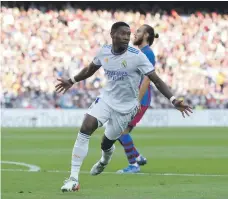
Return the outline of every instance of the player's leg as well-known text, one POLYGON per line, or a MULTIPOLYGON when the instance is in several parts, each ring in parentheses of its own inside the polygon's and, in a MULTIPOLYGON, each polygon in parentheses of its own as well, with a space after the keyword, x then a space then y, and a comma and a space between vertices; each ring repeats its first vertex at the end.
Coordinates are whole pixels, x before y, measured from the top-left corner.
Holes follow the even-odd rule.
POLYGON ((122 134, 118 140, 123 147, 128 160, 129 164, 136 165, 137 167, 137 165, 134 148, 134 143, 132 138, 130 134, 128 133, 134 128, 131 126, 127 126, 129 127, 125 130, 124 134, 122 134))
POLYGON ((118 139, 121 144, 123 147, 126 155, 128 159, 129 165, 128 167, 122 170, 119 170, 118 173, 135 173, 140 171, 138 164, 139 165, 145 165, 147 162, 146 158, 143 157, 138 151, 135 146, 132 138, 130 134, 130 133, 136 125, 141 119, 145 113, 148 108, 147 106, 142 106, 141 108, 141 112, 137 113, 137 114, 131 122, 128 127, 124 132, 119 139, 118 139))
POLYGON ((114 112, 112 112, 112 116, 108 121, 106 125, 105 131, 101 144, 102 155, 99 161, 95 164, 93 166, 90 171, 91 175, 97 175, 101 173, 105 168, 110 161, 115 148, 114 144, 120 135, 121 130, 120 130, 119 126, 113 128, 116 122, 113 116, 114 116, 114 112))
POLYGON ((88 114, 87 113, 83 122, 79 132, 78 133, 77 138, 74 145, 72 153, 71 172, 70 178, 71 177, 72 177, 78 180, 78 177, 81 165, 88 152, 89 144, 90 137, 95 130, 97 129, 98 125, 98 123, 97 118, 94 117, 88 114))
POLYGON ((70 178, 68 179, 62 187, 62 191, 75 191, 79 189, 78 177, 79 175, 80 169, 84 159, 87 155, 89 146, 89 141, 90 137, 95 130, 103 123, 107 121, 110 116, 110 114, 108 108, 104 102, 102 101, 101 100, 98 104, 98 100, 96 100, 92 105, 89 110, 87 114, 86 114, 81 127, 74 145, 72 153, 71 170, 70 178))
POLYGON ((136 108, 132 113, 126 114, 120 114, 117 112, 113 111, 111 117, 106 125, 105 134, 103 138, 101 146, 102 150, 102 156, 100 160, 92 167, 91 172, 92 175, 97 175, 101 173, 110 161, 115 148, 114 144, 117 139, 121 136, 121 132, 123 132, 125 128, 126 129, 128 124, 131 120, 131 118, 135 115, 137 111, 137 106, 136 108))
POLYGON ((130 124, 133 126, 128 126, 127 128, 118 140, 123 147, 128 160, 129 164, 135 164, 137 162, 136 159, 140 154, 139 153, 135 147, 133 140, 130 134, 130 133, 133 129, 134 128, 133 123, 130 124))
POLYGON ((62 185, 61 189, 63 192, 70 191, 77 191, 79 188, 79 182, 78 177, 82 163, 88 152, 89 144, 89 140, 92 133, 96 130, 98 126, 98 122, 96 118, 90 115, 86 114, 82 125, 79 132, 78 133, 72 152, 71 169, 71 171, 70 178, 65 181, 63 187, 62 185))
POLYGON ((92 167, 90 172, 92 176, 93 175, 97 175, 101 173, 105 168, 111 160, 112 156, 113 153, 115 149, 115 145, 114 144, 116 140, 112 140, 107 138, 106 135, 103 135, 102 141, 101 144, 102 155, 100 160, 92 167))
POLYGON ((136 117, 131 123, 125 131, 123 135, 118 139, 120 143, 123 147, 128 160, 129 164, 133 164, 137 163, 142 166, 143 164, 144 166, 147 162, 146 158, 143 157, 135 146, 134 142, 130 133, 131 133, 134 128, 136 124, 134 120, 137 119, 137 115, 136 117))

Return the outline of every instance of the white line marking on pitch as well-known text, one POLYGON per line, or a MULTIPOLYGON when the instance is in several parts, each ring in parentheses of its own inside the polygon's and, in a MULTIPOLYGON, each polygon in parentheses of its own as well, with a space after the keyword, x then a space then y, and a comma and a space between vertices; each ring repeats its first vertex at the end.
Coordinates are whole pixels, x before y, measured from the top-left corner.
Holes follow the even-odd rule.
POLYGON ((40 171, 40 167, 35 165, 29 164, 28 164, 21 162, 7 161, 1 161, 1 164, 10 164, 24 166, 30 169, 28 170, 24 170, 27 171, 32 172, 36 172, 40 171))
MULTIPOLYGON (((228 177, 228 174, 223 174, 225 175, 219 174, 187 174, 171 173, 136 173, 132 174, 127 174, 130 175, 143 175, 160 176, 175 176, 192 177, 228 177)), ((40 172, 57 173, 69 173, 69 171, 52 170, 43 170, 40 172)), ((29 172, 28 170, 16 169, 3 169, 1 171, 19 172, 29 172)), ((104 174, 116 174, 118 175, 116 172, 101 172, 104 174)), ((91 172, 85 171, 81 171, 81 173, 88 174, 91 172)), ((125 175, 125 174, 121 174, 123 175, 125 175)))

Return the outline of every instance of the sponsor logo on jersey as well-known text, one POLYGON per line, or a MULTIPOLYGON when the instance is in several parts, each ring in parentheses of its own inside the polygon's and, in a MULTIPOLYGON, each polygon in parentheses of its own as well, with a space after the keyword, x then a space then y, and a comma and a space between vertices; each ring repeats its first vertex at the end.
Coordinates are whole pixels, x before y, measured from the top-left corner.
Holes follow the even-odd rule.
POLYGON ((105 73, 105 74, 109 80, 117 81, 122 80, 124 80, 125 77, 129 75, 128 74, 126 71, 112 71, 104 69, 105 73))

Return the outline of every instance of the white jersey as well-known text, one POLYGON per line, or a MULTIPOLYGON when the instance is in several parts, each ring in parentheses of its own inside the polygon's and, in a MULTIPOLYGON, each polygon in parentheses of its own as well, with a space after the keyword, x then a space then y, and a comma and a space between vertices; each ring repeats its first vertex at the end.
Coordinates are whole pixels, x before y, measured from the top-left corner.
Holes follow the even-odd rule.
POLYGON ((112 108, 116 111, 123 113, 129 113, 139 104, 138 99, 139 91, 139 87, 142 74, 145 75, 153 71, 154 67, 148 59, 144 53, 137 49, 129 46, 126 52, 122 54, 118 55, 114 55, 111 50, 113 46, 109 45, 104 45, 94 58, 93 63, 104 68, 105 74, 106 79, 107 77, 107 82, 101 92, 101 97, 104 101, 106 103, 112 108))

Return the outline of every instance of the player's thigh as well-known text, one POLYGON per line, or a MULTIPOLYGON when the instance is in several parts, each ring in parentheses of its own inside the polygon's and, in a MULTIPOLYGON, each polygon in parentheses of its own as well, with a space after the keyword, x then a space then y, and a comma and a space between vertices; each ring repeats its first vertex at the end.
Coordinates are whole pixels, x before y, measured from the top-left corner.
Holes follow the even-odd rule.
POLYGON ((92 104, 89 108, 86 115, 82 125, 81 129, 86 132, 87 131, 92 131, 91 135, 98 127, 99 127, 103 125, 110 117, 112 109, 111 111, 110 107, 100 98, 97 98, 92 104))
POLYGON ((140 120, 141 120, 145 113, 148 108, 148 106, 141 106, 141 111, 137 113, 133 119, 130 123, 129 126, 131 127, 135 127, 140 120))
POLYGON ((126 114, 122 114, 114 111, 110 119, 107 123, 106 127, 105 132, 106 137, 111 140, 116 140, 120 137, 122 133, 128 126, 130 122, 134 117, 137 113, 137 107, 130 113, 126 114))
POLYGON ((117 140, 121 135, 121 128, 119 124, 112 118, 110 118, 106 124, 105 132, 104 133, 106 137, 110 140, 117 140))

